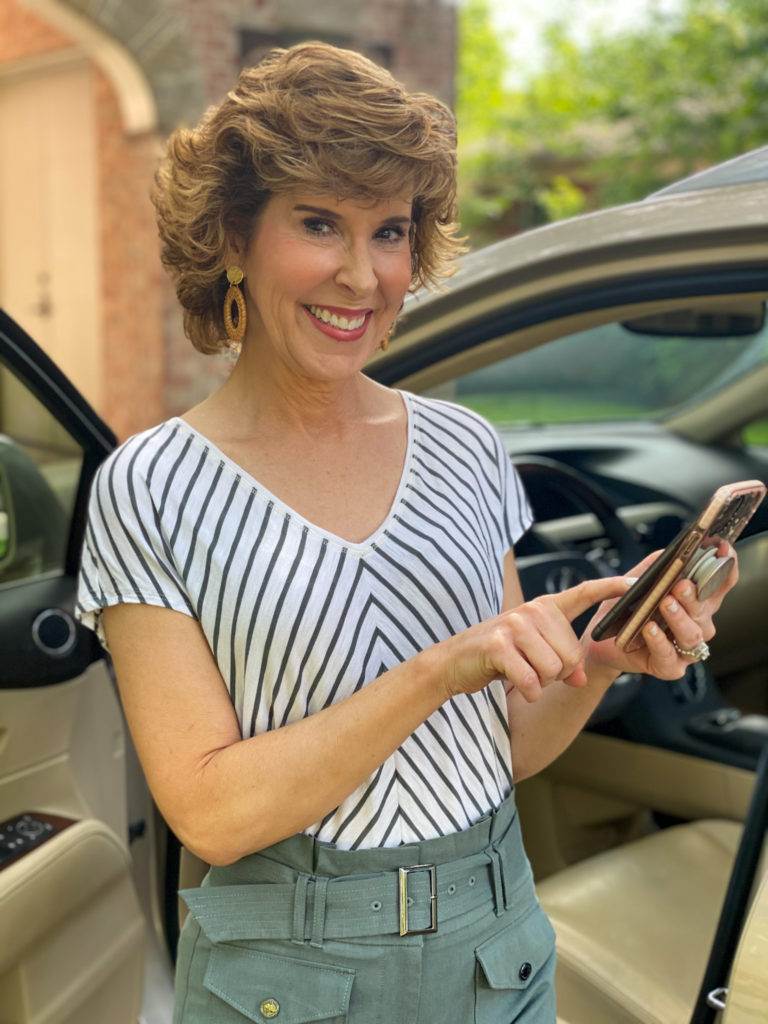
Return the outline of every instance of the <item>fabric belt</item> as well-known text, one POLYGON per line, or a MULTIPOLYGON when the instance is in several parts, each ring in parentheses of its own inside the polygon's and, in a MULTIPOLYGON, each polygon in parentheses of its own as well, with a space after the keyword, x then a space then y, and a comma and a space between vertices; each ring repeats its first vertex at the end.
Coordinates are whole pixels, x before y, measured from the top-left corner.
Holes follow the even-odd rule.
POLYGON ((521 841, 519 823, 516 817, 503 836, 478 853, 438 865, 415 865, 371 874, 330 877, 298 873, 294 883, 271 882, 230 885, 217 884, 179 890, 179 894, 211 942, 218 942, 264 938, 288 939, 321 947, 323 938, 350 938, 375 935, 408 935, 439 930, 439 923, 469 912, 487 903, 498 916, 522 898, 535 899, 532 871, 521 841))

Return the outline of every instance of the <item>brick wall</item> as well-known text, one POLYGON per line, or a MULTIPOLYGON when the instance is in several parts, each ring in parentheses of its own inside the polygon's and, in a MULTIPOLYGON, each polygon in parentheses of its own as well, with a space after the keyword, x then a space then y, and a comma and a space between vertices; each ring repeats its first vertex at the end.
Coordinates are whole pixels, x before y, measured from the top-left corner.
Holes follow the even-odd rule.
POLYGON ((147 195, 159 141, 154 133, 128 137, 123 130, 116 95, 104 73, 96 71, 97 153, 100 221, 99 242, 104 316, 102 333, 104 385, 103 416, 121 439, 165 418, 164 329, 161 290, 163 272, 157 253, 154 213, 147 195))
POLYGON ((71 46, 71 40, 41 19, 30 12, 17 6, 12 0, 0 0, 0 63, 12 61, 71 46))

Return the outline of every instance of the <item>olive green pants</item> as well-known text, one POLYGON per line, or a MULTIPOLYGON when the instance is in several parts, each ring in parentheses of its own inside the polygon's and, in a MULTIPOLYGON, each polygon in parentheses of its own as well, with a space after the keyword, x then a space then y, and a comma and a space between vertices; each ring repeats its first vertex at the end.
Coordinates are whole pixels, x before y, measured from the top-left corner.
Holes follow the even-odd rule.
POLYGON ((199 888, 179 890, 190 911, 181 930, 177 956, 173 1024, 242 1024, 275 1019, 278 1024, 303 1024, 315 1021, 361 1024, 555 1024, 555 933, 536 897, 530 865, 523 848, 513 792, 499 808, 462 833, 393 848, 341 850, 301 833, 225 867, 212 866, 199 888))

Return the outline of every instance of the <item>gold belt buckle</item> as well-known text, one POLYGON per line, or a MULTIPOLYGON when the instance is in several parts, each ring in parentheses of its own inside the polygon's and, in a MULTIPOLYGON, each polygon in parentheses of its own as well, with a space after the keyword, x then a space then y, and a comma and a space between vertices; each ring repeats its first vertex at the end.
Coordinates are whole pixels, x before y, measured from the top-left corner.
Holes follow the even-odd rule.
POLYGON ((437 892, 436 865, 418 864, 403 868, 399 868, 399 935, 433 933, 437 931, 437 892), (407 880, 410 873, 419 870, 425 870, 429 872, 430 880, 430 925, 423 929, 413 929, 409 928, 407 880))

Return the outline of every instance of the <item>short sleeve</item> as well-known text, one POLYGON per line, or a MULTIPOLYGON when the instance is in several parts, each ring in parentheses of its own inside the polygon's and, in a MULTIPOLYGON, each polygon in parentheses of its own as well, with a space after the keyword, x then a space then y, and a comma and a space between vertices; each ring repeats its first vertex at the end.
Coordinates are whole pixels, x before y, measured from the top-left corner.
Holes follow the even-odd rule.
POLYGON ((508 548, 512 548, 534 522, 533 512, 520 476, 500 438, 496 434, 499 448, 502 507, 502 526, 508 548))
POLYGON ((183 586, 161 527, 160 518, 137 462, 137 453, 123 447, 115 450, 96 471, 89 497, 86 528, 77 584, 75 619, 95 632, 103 648, 109 652, 100 612, 107 606, 122 603, 140 603, 166 607, 196 617, 193 606, 183 586))

